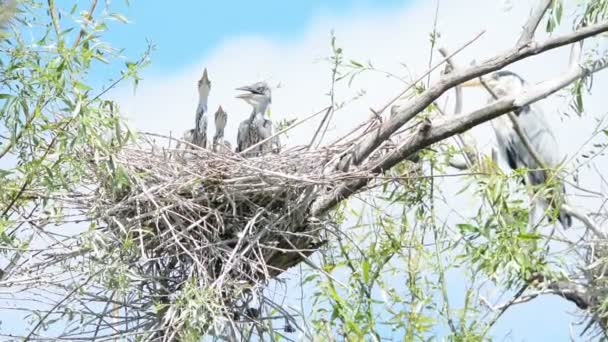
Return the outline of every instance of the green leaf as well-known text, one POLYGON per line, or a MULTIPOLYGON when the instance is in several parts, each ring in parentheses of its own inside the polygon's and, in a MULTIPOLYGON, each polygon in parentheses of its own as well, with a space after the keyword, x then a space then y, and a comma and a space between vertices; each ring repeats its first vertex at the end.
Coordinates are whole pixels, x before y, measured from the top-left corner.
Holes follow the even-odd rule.
POLYGON ((365 283, 369 283, 370 279, 369 276, 369 272, 371 267, 370 263, 366 258, 364 261, 363 259, 362 267, 363 279, 365 283))
POLYGON ((534 233, 520 233, 518 236, 519 239, 524 240, 538 240, 541 238, 540 234, 534 233))
POLYGON ((119 21, 125 24, 128 24, 129 22, 127 18, 123 15, 119 13, 113 13, 109 15, 109 17, 119 21))
POLYGON ((360 63, 354 60, 351 60, 350 63, 354 66, 359 68, 363 68, 363 65, 360 63))

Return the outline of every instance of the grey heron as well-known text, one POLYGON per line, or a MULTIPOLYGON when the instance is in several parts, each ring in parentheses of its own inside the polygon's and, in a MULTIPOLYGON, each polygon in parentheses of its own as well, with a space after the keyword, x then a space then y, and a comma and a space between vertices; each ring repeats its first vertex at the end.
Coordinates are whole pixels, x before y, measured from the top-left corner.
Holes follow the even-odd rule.
MULTIPOLYGON (((252 106, 252 111, 249 118, 240 123, 238 130, 236 152, 241 152, 254 145, 273 136, 273 124, 271 120, 266 117, 266 112, 272 100, 270 87, 264 82, 258 82, 252 85, 237 88, 237 90, 246 92, 236 97, 245 101, 252 106)), ((278 137, 275 137, 267 141, 254 148, 248 153, 245 154, 248 156, 257 156, 272 151, 276 153, 280 153, 280 143, 278 137)))
MULTIPOLYGON (((562 160, 562 156, 558 150, 558 144, 540 105, 535 103, 517 109, 513 112, 517 123, 534 152, 530 151, 525 141, 522 140, 509 116, 503 115, 491 121, 496 137, 500 154, 507 162, 511 169, 528 168, 528 173, 526 182, 533 186, 541 185, 547 181, 549 172, 542 167, 556 168, 562 160)), ((463 84, 463 86, 485 86, 492 94, 491 101, 497 98, 516 95, 522 92, 527 83, 522 77, 510 71, 503 70, 492 73, 470 81, 463 84)), ((572 217, 567 213, 560 210, 558 218, 563 227, 570 227, 572 223, 572 217)), ((549 200, 554 209, 559 210, 560 203, 564 202, 565 189, 562 183, 558 195, 561 199, 549 200)))
POLYGON ((208 98, 211 87, 211 83, 208 76, 207 69, 205 68, 202 76, 198 83, 198 91, 199 99, 195 117, 195 128, 186 131, 181 139, 192 144, 203 148, 207 148, 207 117, 206 117, 208 98))
POLYGON ((213 145, 212 147, 214 152, 218 153, 219 152, 223 153, 228 152, 231 150, 229 141, 224 140, 224 130, 227 123, 227 113, 223 109, 221 104, 214 115, 216 132, 213 138, 213 145))

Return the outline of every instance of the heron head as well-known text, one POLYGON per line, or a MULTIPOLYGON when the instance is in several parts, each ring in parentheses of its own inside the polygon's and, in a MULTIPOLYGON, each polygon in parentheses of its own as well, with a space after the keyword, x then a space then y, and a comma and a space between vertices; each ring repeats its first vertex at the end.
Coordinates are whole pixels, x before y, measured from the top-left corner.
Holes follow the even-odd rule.
POLYGON ((521 92, 526 82, 518 75, 510 71, 503 70, 501 71, 494 72, 469 81, 462 84, 465 87, 476 87, 486 85, 496 95, 500 97, 514 95, 521 92))
POLYGON ((236 90, 244 91, 245 93, 237 95, 237 99, 238 98, 242 99, 254 107, 258 111, 264 110, 271 102, 271 91, 269 87, 266 82, 257 82, 257 83, 250 85, 237 88, 236 90))
POLYGON ((227 114, 223 109, 221 105, 220 105, 216 112, 214 116, 216 129, 218 129, 223 130, 225 127, 227 123, 227 114))
POLYGON ((208 76, 207 69, 205 68, 202 76, 198 82, 198 87, 199 95, 202 97, 207 97, 209 94, 211 87, 211 83, 208 76))

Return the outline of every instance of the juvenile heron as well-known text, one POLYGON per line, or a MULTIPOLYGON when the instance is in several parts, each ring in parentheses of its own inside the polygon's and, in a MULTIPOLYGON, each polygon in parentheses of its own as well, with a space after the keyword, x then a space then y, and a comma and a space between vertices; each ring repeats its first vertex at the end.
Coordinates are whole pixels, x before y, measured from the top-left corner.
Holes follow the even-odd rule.
POLYGON ((229 142, 224 140, 224 130, 227 123, 227 113, 223 109, 221 105, 214 114, 216 132, 213 138, 213 151, 217 153, 223 153, 228 152, 231 150, 229 142))
MULTIPOLYGON (((517 123, 535 153, 532 153, 526 144, 519 136, 510 118, 506 114, 491 121, 497 140, 499 152, 506 161, 511 169, 528 168, 527 183, 534 186, 547 182, 548 172, 542 167, 553 168, 557 167, 562 160, 562 156, 558 150, 558 143, 539 104, 536 103, 519 108, 513 112, 517 123)), ((518 75, 509 71, 498 71, 464 83, 463 86, 485 86, 493 95, 489 101, 494 101, 494 96, 498 98, 515 95, 523 91, 523 87, 527 85, 526 81, 518 75)), ((558 195, 562 200, 549 199, 544 200, 546 205, 548 200, 555 209, 559 209, 560 203, 564 202, 565 189, 562 184, 558 195)), ((567 213, 560 211, 558 218, 563 227, 570 227, 572 223, 572 217, 567 213)))
POLYGON ((192 144, 203 148, 207 148, 207 117, 206 117, 208 98, 211 87, 211 83, 208 77, 207 69, 205 68, 202 76, 198 83, 199 102, 196 110, 195 121, 195 128, 189 130, 184 133, 182 140, 186 141, 192 144))
MULTIPOLYGON (((244 92, 236 97, 244 100, 252 106, 252 112, 249 118, 240 123, 238 130, 236 152, 240 152, 262 141, 271 137, 273 133, 272 121, 265 116, 267 109, 271 102, 271 90, 265 82, 258 82, 254 84, 236 89, 244 92)), ((254 148, 245 155, 250 156, 258 156, 272 151, 276 153, 280 153, 280 142, 277 136, 267 141, 254 148)))

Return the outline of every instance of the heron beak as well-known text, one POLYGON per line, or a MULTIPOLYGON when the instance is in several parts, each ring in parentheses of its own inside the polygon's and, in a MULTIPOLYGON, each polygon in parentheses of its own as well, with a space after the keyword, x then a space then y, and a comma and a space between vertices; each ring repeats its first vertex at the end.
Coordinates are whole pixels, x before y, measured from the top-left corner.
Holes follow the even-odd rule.
MULTIPOLYGON (((237 98, 245 100, 250 99, 254 96, 253 95, 252 93, 246 93, 244 94, 239 94, 235 97, 237 98)), ((242 89, 237 89, 240 90, 242 89)))
POLYGON ((199 87, 204 85, 208 88, 210 88, 211 85, 210 82, 208 75, 207 69, 205 68, 202 76, 200 80, 199 81, 199 87))
POLYGON ((257 91, 251 86, 241 86, 243 87, 236 88, 236 90, 243 91, 250 93, 257 93, 257 91))
POLYGON ((248 86, 244 86, 237 88, 236 89, 236 90, 245 92, 244 94, 240 94, 235 97, 241 99, 245 100, 249 100, 254 99, 255 95, 259 95, 257 91, 253 86, 249 85, 248 86))
POLYGON ((465 87, 477 87, 482 86, 482 82, 481 82, 480 78, 475 78, 461 84, 460 86, 465 87))

